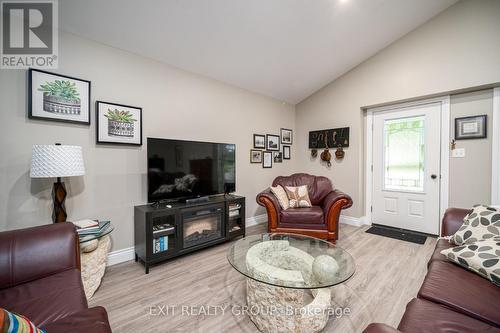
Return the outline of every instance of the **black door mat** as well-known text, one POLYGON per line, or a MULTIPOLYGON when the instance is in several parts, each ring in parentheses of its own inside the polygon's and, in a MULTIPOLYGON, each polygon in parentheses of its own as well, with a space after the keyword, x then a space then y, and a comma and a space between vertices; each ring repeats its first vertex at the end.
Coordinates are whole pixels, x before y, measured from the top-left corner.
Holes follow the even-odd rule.
POLYGON ((424 244, 426 240, 427 236, 422 234, 407 230, 388 227, 375 225, 366 230, 367 234, 368 233, 382 236, 391 238, 405 241, 418 244, 424 244))

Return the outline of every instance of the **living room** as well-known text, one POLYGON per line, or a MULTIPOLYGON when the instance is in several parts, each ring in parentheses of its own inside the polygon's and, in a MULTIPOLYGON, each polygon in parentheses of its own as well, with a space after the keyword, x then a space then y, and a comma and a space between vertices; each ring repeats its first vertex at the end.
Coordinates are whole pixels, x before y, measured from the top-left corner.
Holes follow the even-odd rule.
POLYGON ((17 332, 24 319, 46 332, 88 331, 93 332, 431 332, 500 332, 499 250, 495 236, 500 234, 496 212, 500 211, 500 6, 498 0, 416 0, 226 1, 170 1, 160 2, 48 0, 32 8, 29 1, 2 1, 2 48, 0 74, 0 101, 3 126, 0 195, 0 332, 17 332), (477 255, 476 242, 493 248, 477 255), (206 243, 187 244, 206 235, 206 243), (201 219, 200 228, 191 227, 196 217, 201 219), (479 256, 488 267, 476 267, 479 256))

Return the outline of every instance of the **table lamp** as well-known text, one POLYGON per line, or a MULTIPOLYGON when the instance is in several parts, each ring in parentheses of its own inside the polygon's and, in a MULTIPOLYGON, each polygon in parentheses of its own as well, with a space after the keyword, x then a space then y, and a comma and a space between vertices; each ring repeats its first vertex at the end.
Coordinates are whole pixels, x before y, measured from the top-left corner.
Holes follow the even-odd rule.
POLYGON ((62 145, 57 143, 54 145, 33 145, 31 166, 30 173, 30 178, 57 178, 57 182, 53 186, 53 214, 52 216, 53 222, 62 222, 66 221, 67 215, 64 204, 64 202, 67 194, 64 183, 60 181, 62 177, 81 176, 85 174, 85 170, 81 146, 62 145))

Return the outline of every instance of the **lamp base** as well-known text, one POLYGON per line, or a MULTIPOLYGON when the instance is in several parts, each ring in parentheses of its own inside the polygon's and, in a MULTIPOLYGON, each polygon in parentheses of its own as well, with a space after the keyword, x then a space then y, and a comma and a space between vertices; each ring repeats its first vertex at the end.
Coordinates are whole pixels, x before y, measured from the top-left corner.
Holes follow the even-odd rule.
POLYGON ((67 194, 64 183, 58 178, 56 183, 54 183, 53 188, 53 211, 52 218, 54 223, 61 222, 66 222, 67 215, 64 204, 65 199, 67 194))

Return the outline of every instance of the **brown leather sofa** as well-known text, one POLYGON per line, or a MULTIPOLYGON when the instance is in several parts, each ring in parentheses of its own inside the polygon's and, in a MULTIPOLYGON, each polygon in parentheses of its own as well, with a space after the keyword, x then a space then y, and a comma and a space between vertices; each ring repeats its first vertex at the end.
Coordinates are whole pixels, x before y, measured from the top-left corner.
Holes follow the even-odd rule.
POLYGON ((269 232, 281 232, 296 233, 324 239, 334 241, 338 239, 338 228, 339 218, 341 210, 351 207, 353 202, 350 196, 334 188, 331 182, 328 178, 320 176, 315 176, 304 173, 297 173, 290 176, 280 176, 274 179, 272 186, 296 186, 307 185, 309 197, 312 204, 312 208, 291 208, 286 210, 282 210, 276 197, 269 188, 258 194, 256 199, 258 204, 265 207, 267 211, 269 232))
MULTIPOLYGON (((406 310, 400 322, 397 330, 385 324, 370 324, 363 332, 368 333, 392 333, 401 332, 405 333, 424 332, 468 333, 477 332, 500 332, 500 289, 488 280, 449 261, 439 251, 455 246, 446 240, 438 240, 435 250, 428 263, 428 272, 417 296, 407 305, 406 310)), ((454 234, 463 223, 463 217, 470 211, 465 209, 449 208, 443 218, 441 235, 446 236, 454 234)))
POLYGON ((79 242, 74 226, 70 222, 65 222, 18 230, 0 232, 0 307, 24 315, 41 328, 45 329, 48 333, 69 332, 83 332, 104 333, 111 332, 106 311, 103 307, 88 308, 81 278, 80 267, 79 242))

